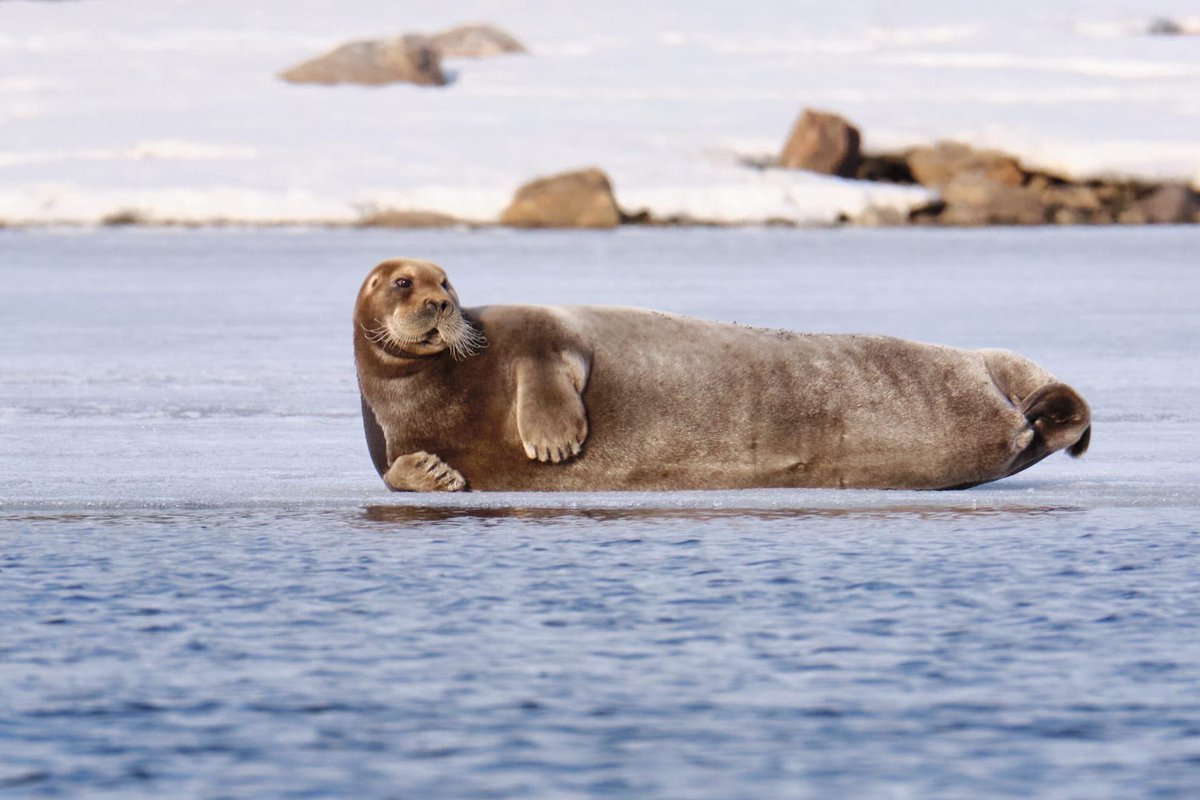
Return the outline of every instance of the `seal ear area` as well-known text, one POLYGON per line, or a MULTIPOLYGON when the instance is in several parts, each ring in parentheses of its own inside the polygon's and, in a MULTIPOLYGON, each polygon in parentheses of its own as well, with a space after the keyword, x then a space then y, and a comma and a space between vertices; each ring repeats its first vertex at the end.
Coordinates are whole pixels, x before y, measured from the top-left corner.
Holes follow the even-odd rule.
POLYGON ((1076 458, 1086 452, 1090 441, 1091 424, 1089 407, 1080 395, 1068 385, 1053 381, 1037 389, 1021 403, 1020 409, 1044 443, 1046 450, 1050 452, 1065 449, 1076 458))
POLYGON ((379 287, 383 279, 378 267, 367 276, 360 289, 359 296, 360 301, 374 293, 379 287))

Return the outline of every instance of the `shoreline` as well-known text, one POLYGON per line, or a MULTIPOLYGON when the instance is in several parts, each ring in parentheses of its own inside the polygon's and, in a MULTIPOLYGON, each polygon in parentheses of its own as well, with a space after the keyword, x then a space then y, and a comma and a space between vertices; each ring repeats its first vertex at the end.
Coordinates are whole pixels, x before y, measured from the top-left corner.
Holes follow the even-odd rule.
POLYGON ((637 230, 727 230, 731 231, 764 230, 794 231, 887 230, 940 231, 995 229, 1040 230, 1057 229, 1089 229, 1102 230, 1140 228, 1187 228, 1198 226, 1200 222, 1158 223, 1154 222, 1006 224, 995 223, 972 225, 948 224, 866 224, 854 221, 827 223, 798 223, 786 220, 735 222, 702 221, 659 223, 625 223, 609 228, 522 227, 493 223, 469 223, 429 226, 366 225, 350 222, 296 219, 292 220, 207 220, 199 221, 151 220, 134 223, 110 223, 66 220, 19 222, 0 222, 0 233, 58 232, 85 233, 115 231, 244 231, 249 232, 295 230, 299 231, 422 232, 490 233, 495 232, 530 233, 588 233, 601 234, 637 230))

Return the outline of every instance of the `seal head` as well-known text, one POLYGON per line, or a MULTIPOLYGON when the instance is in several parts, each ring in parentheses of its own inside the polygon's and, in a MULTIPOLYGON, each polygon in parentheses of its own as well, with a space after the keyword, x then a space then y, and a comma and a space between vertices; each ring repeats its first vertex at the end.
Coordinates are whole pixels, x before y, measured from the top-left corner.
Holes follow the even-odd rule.
POLYGON ((431 262, 413 259, 392 259, 381 263, 366 277, 358 296, 355 319, 361 335, 355 341, 369 344, 375 355, 385 360, 427 358, 447 351, 458 360, 477 352, 484 344, 483 337, 464 316, 457 294, 443 270, 431 262))

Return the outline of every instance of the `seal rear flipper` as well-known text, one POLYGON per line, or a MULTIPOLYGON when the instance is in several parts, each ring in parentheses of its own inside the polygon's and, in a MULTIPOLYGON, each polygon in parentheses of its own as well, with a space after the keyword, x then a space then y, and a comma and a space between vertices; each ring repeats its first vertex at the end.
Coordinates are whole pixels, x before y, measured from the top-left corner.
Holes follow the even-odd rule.
POLYGON ((1033 447, 1041 446, 1047 454, 1066 449, 1071 456, 1078 457, 1086 451, 1090 441, 1091 424, 1089 407, 1080 395, 1067 384, 1052 382, 1039 388, 1022 401, 1020 409, 1036 433, 1033 447))
POLYGON ((363 425, 369 452, 373 463, 379 475, 384 476, 388 469, 385 434, 378 422, 372 408, 360 392, 363 425))

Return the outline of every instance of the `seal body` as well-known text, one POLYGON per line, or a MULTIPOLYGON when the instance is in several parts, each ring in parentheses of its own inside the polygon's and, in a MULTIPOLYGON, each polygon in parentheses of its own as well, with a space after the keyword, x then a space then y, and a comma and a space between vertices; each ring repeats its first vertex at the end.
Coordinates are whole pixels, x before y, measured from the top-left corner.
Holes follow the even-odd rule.
POLYGON ((367 437, 377 469, 392 489, 562 490, 660 490, 771 487, 835 487, 929 489, 964 487, 1014 474, 1061 448, 1081 455, 1090 436, 1090 411, 1079 394, 1033 363, 1005 350, 972 351, 870 335, 816 335, 758 329, 636 309, 601 307, 493 306, 461 310, 449 289, 443 290, 464 322, 486 338, 486 346, 455 359, 450 347, 428 353, 380 349, 369 334, 379 316, 377 297, 394 274, 431 275, 423 284, 448 286, 441 270, 425 262, 399 260, 383 263, 363 287, 356 312, 355 347, 367 437))

